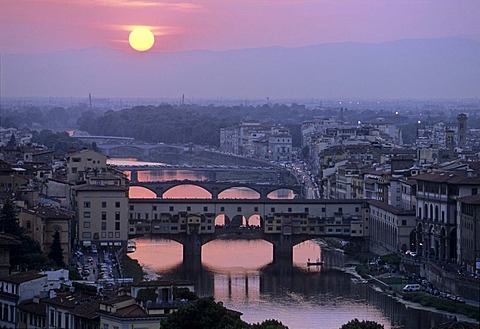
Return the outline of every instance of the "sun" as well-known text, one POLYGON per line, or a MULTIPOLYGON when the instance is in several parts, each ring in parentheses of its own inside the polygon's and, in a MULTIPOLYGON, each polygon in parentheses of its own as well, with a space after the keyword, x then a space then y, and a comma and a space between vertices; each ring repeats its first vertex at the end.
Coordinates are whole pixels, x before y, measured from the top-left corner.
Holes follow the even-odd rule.
POLYGON ((154 35, 148 28, 142 27, 137 27, 130 32, 129 39, 129 44, 133 49, 141 52, 149 50, 153 45, 155 41, 154 35))

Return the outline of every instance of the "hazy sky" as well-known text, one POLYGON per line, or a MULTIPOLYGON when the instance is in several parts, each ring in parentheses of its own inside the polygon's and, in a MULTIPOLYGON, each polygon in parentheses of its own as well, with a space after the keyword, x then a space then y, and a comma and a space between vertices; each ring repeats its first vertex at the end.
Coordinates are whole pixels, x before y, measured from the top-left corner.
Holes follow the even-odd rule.
POLYGON ((480 37, 480 0, 266 0, 199 0, 195 1, 141 0, 0 0, 0 53, 32 53, 100 46, 130 51, 127 41, 132 26, 148 26, 155 32, 156 43, 151 51, 172 51, 198 49, 220 50, 272 46, 292 47, 339 41, 379 42, 410 38, 435 38, 453 36, 480 37))

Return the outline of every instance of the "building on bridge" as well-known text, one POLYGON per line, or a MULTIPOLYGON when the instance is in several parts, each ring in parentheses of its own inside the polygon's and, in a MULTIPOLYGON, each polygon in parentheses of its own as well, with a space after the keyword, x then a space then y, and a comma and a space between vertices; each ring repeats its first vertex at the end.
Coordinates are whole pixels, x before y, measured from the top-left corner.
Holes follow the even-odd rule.
POLYGON ((129 199, 130 234, 156 234, 176 241, 184 245, 184 257, 201 255, 201 245, 230 232, 238 237, 246 235, 252 238, 259 238, 271 242, 274 247, 274 259, 281 258, 291 258, 293 246, 303 241, 325 237, 337 237, 343 239, 359 238, 363 240, 368 237, 368 203, 363 200, 296 200, 246 199, 129 199), (257 229, 245 230, 241 231, 241 226, 251 227, 249 222, 253 215, 260 216, 260 225, 257 229), (225 215, 224 225, 215 225, 215 219, 221 215, 225 215))

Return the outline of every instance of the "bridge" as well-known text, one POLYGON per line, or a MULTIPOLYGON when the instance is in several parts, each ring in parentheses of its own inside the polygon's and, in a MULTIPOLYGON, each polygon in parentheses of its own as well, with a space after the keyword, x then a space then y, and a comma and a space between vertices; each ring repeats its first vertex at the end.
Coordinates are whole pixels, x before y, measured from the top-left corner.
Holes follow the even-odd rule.
POLYGON ((183 251, 184 259, 194 257, 201 257, 201 250, 203 245, 213 240, 222 238, 261 239, 268 241, 273 245, 273 260, 283 259, 291 262, 293 258, 293 246, 309 239, 330 237, 362 239, 368 235, 368 203, 363 200, 318 200, 224 199, 130 199, 129 226, 129 233, 133 236, 152 235, 176 241, 183 245, 183 251), (249 225, 253 215, 260 216, 259 225, 249 225), (220 214, 226 216, 222 224, 218 222, 220 214))
POLYGON ((112 156, 116 153, 122 154, 126 152, 129 154, 135 154, 146 157, 150 156, 152 150, 157 150, 162 153, 168 153, 177 154, 187 152, 192 152, 194 145, 172 145, 161 143, 156 144, 136 143, 132 142, 128 143, 103 143, 97 145, 98 150, 102 152, 103 154, 108 156, 112 156))
POLYGON ((247 188, 260 194, 260 198, 267 198, 269 193, 280 190, 289 190, 293 192, 297 198, 303 198, 303 190, 301 185, 270 184, 266 184, 243 182, 227 182, 205 181, 181 180, 175 181, 148 181, 144 182, 132 181, 129 186, 137 186, 146 188, 155 193, 157 197, 162 198, 167 191, 175 187, 185 185, 193 185, 202 188, 211 194, 212 199, 218 199, 219 194, 229 189, 238 187, 247 188))

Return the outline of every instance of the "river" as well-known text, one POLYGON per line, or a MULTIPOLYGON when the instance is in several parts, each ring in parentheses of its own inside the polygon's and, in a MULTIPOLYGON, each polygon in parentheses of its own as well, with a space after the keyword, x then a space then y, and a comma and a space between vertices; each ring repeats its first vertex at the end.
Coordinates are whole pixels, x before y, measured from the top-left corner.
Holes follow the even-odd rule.
MULTIPOLYGON (((293 264, 273 263, 272 247, 268 242, 261 240, 214 240, 203 246, 201 261, 182 258, 182 246, 174 241, 159 239, 137 238, 137 251, 128 255, 136 260, 150 273, 165 279, 187 279, 195 282, 197 293, 201 297, 212 296, 229 308, 243 313, 242 319, 250 323, 255 323, 271 318, 279 320, 292 329, 306 329, 315 328, 336 329, 354 318, 375 321, 384 325, 385 329, 396 328, 419 329, 428 328, 449 320, 448 316, 433 312, 408 307, 384 293, 378 291, 368 284, 358 284, 353 282, 350 275, 340 270, 348 260, 336 250, 323 246, 317 241, 307 241, 294 247, 293 264), (307 259, 325 261, 323 266, 306 267, 307 259)), ((182 186, 166 193, 164 198, 210 197, 194 186, 182 186)), ((180 179, 203 179, 193 172, 187 173, 175 170, 168 174, 151 172, 140 175, 157 180, 166 179, 166 175, 180 179)), ((256 198, 254 191, 233 189, 222 197, 234 198, 256 198)), ((155 197, 152 193, 146 190, 131 188, 130 197, 155 197)), ((281 192, 279 197, 290 198, 290 194, 281 192)))

